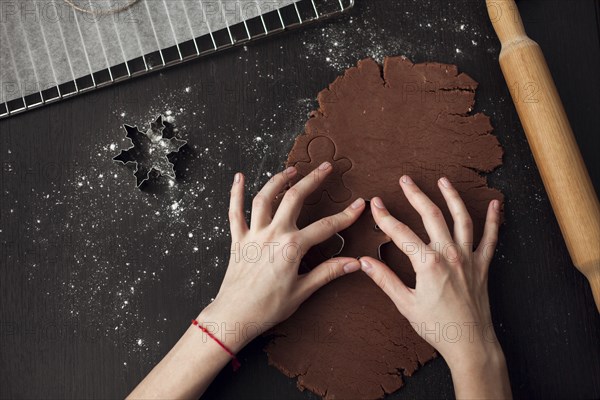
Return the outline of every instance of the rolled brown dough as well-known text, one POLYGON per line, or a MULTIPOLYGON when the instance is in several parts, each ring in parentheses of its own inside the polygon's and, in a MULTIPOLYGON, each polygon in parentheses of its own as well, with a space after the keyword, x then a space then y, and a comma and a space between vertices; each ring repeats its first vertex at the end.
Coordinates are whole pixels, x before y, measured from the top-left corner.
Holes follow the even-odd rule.
MULTIPOLYGON (((382 67, 371 59, 362 60, 318 95, 319 109, 312 114, 289 154, 287 164, 298 166, 300 178, 324 161, 333 162, 334 172, 316 193, 307 200, 298 224, 300 228, 322 217, 342 210, 358 197, 368 199, 380 195, 394 216, 407 224, 427 243, 428 237, 419 216, 408 203, 397 183, 400 175, 409 174, 422 189, 442 210, 452 230, 452 220, 435 181, 446 175, 460 192, 472 216, 476 242, 481 236, 487 206, 492 199, 502 199, 502 193, 488 187, 486 177, 481 174, 501 165, 503 152, 487 116, 481 113, 472 114, 477 83, 463 72, 459 74, 456 66, 436 63, 415 64, 403 57, 387 57, 382 67)), ((297 377, 298 388, 306 388, 328 399, 373 399, 398 390, 403 384, 403 376, 410 376, 422 365, 436 356, 435 350, 419 337, 385 294, 362 271, 337 280, 318 291, 288 320, 272 329, 273 338, 266 348, 270 363, 289 377, 297 377)), ((415 275, 409 261, 377 226, 367 210, 357 223, 341 234, 345 241, 340 255, 349 256, 378 255, 395 270, 404 282, 414 287, 415 275)), ((311 250, 304 260, 304 267, 311 268, 340 249, 339 238, 335 238, 311 250)))

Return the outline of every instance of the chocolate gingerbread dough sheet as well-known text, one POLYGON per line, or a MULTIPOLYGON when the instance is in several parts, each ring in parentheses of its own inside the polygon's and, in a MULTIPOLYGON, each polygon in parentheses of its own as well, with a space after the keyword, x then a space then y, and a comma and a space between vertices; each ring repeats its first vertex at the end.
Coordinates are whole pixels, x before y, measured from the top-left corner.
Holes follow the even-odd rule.
MULTIPOLYGON (((501 165, 503 152, 487 116, 473 111, 477 82, 453 65, 434 63, 414 64, 405 57, 387 57, 382 66, 370 58, 349 69, 318 95, 319 109, 311 113, 304 132, 298 136, 288 156, 287 165, 298 167, 298 180, 324 161, 332 162, 334 171, 318 191, 307 199, 298 224, 300 228, 320 218, 341 211, 356 198, 382 197, 392 214, 408 225, 427 243, 428 238, 420 217, 405 198, 398 184, 400 175, 408 174, 441 209, 451 229, 452 220, 436 182, 442 176, 448 177, 463 197, 474 223, 474 238, 481 238, 487 206, 492 199, 503 199, 499 191, 488 187, 485 174, 501 165)), ((307 389, 327 399, 376 399, 401 388, 405 380, 436 355, 436 351, 419 336, 386 295, 365 274, 357 273, 339 279, 318 291, 290 319, 271 330, 272 339, 266 347, 270 363, 287 376, 296 378, 299 389, 307 389)), ((415 275, 409 261, 384 233, 379 231, 368 209, 354 225, 330 240, 312 249, 303 260, 304 271, 339 252, 343 256, 357 257, 367 255, 380 258, 393 268, 406 283, 414 287, 415 275)))

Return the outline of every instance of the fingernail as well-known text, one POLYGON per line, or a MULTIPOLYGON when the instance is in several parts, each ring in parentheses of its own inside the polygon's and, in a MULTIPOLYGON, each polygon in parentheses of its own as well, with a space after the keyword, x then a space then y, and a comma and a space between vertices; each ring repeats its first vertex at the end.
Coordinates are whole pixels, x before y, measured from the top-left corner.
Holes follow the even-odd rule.
POLYGON ((352 203, 350 207, 353 209, 357 209, 361 207, 364 203, 364 200, 362 198, 358 198, 352 203))
POLYGON ((446 177, 442 177, 439 181, 445 188, 451 188, 452 186, 450 182, 446 177))
POLYGON ((407 175, 405 175, 401 177, 401 182, 407 184, 412 184, 414 183, 412 179, 407 175))
POLYGON ((385 205, 384 204, 380 198, 377 197, 372 200, 375 206, 380 209, 385 209, 385 205))
POLYGON ((241 175, 240 173, 236 173, 234 176, 234 183, 239 183, 241 179, 241 175))
POLYGON ((495 211, 500 211, 500 202, 497 200, 493 200, 492 203, 492 207, 493 207, 495 211))
POLYGON ((362 270, 366 272, 371 271, 373 267, 372 266, 368 261, 364 260, 360 260, 362 270))
POLYGON ((331 167, 331 163, 329 162, 325 162, 323 163, 319 166, 319 170, 326 170, 331 167))
POLYGON ((296 172, 296 168, 292 166, 291 166, 284 170, 283 174, 286 175, 291 175, 295 173, 296 172))
POLYGON ((356 260, 355 260, 348 263, 343 266, 343 269, 345 273, 351 273, 356 271, 360 269, 360 263, 356 260))

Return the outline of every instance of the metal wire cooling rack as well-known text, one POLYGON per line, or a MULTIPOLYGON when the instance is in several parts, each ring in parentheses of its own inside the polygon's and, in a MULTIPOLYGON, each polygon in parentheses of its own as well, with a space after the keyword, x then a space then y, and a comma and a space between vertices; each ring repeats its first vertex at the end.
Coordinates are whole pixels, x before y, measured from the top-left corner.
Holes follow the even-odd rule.
MULTIPOLYGON (((80 23, 83 14, 77 15, 77 9, 70 9, 80 35, 83 48, 77 55, 84 60, 79 60, 81 65, 86 65, 88 73, 77 76, 71 63, 79 61, 68 56, 73 51, 66 42, 63 30, 59 27, 64 55, 60 61, 53 61, 53 55, 57 49, 49 46, 44 27, 39 22, 41 38, 31 34, 21 34, 25 39, 12 40, 18 44, 11 47, 11 34, 15 34, 13 27, 6 27, 6 19, 11 17, 10 9, 4 10, 3 24, 1 33, 8 49, 2 53, 4 69, 10 68, 15 71, 2 82, 2 96, 0 100, 0 118, 4 118, 86 92, 217 52, 237 45, 241 45, 342 14, 354 6, 354 0, 306 0, 288 1, 287 5, 264 12, 259 9, 259 15, 230 24, 227 17, 222 19, 225 26, 218 29, 211 29, 205 5, 210 0, 197 0, 208 25, 207 33, 179 43, 173 27, 180 21, 168 21, 171 28, 173 45, 144 53, 139 38, 141 56, 118 63, 111 63, 103 42, 101 29, 95 27, 106 62, 103 68, 92 68, 84 37, 80 23), (41 68, 36 52, 43 52, 48 62, 53 75, 52 84, 40 85, 40 73, 36 72, 41 68), (28 77, 15 59, 26 57, 28 51, 29 74, 34 82, 33 88, 26 84, 28 77), (63 62, 71 69, 67 79, 58 79, 54 63, 63 62)), ((149 23, 158 45, 160 41, 151 17, 149 23)), ((226 10, 225 3, 230 0, 216 0, 216 4, 223 6, 221 10, 226 10)), ((184 10, 190 30, 193 33, 188 12, 184 10)), ((119 43, 122 51, 124 47, 116 33, 119 43)), ((180 0, 184 8, 187 0, 180 0)), ((166 10, 168 4, 162 0, 166 10)), ((19 23, 22 28, 24 24, 20 19, 19 23)), ((151 14, 147 4, 145 9, 151 14)))

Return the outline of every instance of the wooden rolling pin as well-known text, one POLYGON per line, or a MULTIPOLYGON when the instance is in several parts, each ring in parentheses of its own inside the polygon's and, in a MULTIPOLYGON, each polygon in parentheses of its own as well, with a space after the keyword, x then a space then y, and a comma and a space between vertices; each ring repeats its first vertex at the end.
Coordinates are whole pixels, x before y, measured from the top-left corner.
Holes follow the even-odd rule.
POLYGON ((490 18, 502 45, 499 61, 544 184, 574 265, 585 275, 590 283, 598 311, 600 312, 600 205, 551 74, 539 45, 527 36, 517 7, 514 0, 486 0, 490 18))

